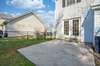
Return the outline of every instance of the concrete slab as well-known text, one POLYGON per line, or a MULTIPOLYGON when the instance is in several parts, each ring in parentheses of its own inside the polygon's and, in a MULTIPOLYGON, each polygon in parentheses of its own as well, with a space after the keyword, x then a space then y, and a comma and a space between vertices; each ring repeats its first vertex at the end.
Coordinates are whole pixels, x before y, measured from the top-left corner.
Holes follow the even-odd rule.
POLYGON ((33 63, 37 65, 38 66, 95 66, 94 62, 94 58, 92 54, 90 53, 89 52, 86 48, 80 47, 75 43, 67 42, 63 40, 54 40, 52 41, 51 41, 43 43, 36 45, 31 46, 24 48, 18 49, 18 51, 22 54, 33 63))

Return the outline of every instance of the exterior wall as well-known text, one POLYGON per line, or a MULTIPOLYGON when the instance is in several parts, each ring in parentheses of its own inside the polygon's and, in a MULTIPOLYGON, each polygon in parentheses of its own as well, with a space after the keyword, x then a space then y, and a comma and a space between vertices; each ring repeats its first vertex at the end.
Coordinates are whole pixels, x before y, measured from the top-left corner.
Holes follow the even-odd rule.
POLYGON ((26 34, 31 35, 35 35, 35 33, 40 32, 45 32, 45 28, 43 24, 38 20, 40 19, 38 19, 33 15, 29 15, 31 16, 27 16, 26 18, 20 20, 16 19, 11 22, 9 22, 6 26, 5 32, 6 31, 8 31, 8 36, 14 37, 12 36, 17 36, 28 35, 26 34))
POLYGON ((93 2, 95 0, 83 0, 79 3, 78 3, 71 5, 65 7, 63 13, 64 17, 62 18, 69 19, 77 17, 82 17, 86 12, 90 6, 93 2))
POLYGON ((94 37, 94 12, 91 8, 88 12, 86 17, 85 18, 85 19, 82 24, 81 29, 81 40, 82 42, 86 42, 93 43, 94 37))
POLYGON ((100 4, 100 0, 95 0, 93 4, 95 5, 100 4))
MULTIPOLYGON (((61 0, 56 1, 60 3, 57 3, 56 6, 60 7, 55 11, 59 12, 62 12, 63 13, 63 17, 62 17, 60 22, 62 23, 58 23, 63 26, 58 26, 58 27, 63 29, 59 30, 58 28, 58 32, 59 34, 57 36, 61 35, 65 37, 67 35, 64 35, 64 28, 63 30, 64 26, 63 23, 64 25, 63 20, 69 20, 70 18, 70 22, 71 24, 71 19, 76 18, 80 18, 80 34, 79 38, 81 41, 82 42, 89 42, 93 43, 93 40, 94 36, 93 38, 94 30, 93 32, 94 28, 94 14, 93 10, 90 9, 90 7, 94 2, 94 0, 82 0, 82 2, 75 4, 64 7, 66 8, 61 8, 62 6, 61 7, 62 3, 61 0), (88 26, 89 25, 91 26, 88 26)), ((70 30, 70 35, 66 37, 70 37, 72 33, 70 30)), ((56 19, 59 18, 59 14, 56 18, 56 19)), ((72 25, 69 26, 72 27, 72 25)))
POLYGON ((63 15, 62 10, 63 12, 62 4, 62 0, 57 0, 56 3, 55 16, 56 21, 58 24, 56 30, 56 37, 59 38, 63 39, 64 37, 64 30, 63 32, 64 28, 64 26, 63 28, 64 24, 63 19, 62 20, 63 16, 62 13, 63 15))
POLYGON ((61 21, 57 27, 56 39, 57 38, 64 39, 64 26, 63 28, 64 24, 63 20, 61 20, 61 21))
POLYGON ((55 17, 57 20, 62 13, 61 10, 62 12, 62 0, 58 0, 56 1, 55 12, 55 17))

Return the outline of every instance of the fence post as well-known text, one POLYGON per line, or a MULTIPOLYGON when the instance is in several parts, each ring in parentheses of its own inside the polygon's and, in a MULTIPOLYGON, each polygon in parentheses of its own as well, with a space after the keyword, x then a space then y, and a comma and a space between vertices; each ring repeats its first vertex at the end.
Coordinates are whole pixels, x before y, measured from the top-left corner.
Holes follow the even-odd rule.
POLYGON ((26 35, 28 41, 28 31, 27 33, 27 37, 26 35))

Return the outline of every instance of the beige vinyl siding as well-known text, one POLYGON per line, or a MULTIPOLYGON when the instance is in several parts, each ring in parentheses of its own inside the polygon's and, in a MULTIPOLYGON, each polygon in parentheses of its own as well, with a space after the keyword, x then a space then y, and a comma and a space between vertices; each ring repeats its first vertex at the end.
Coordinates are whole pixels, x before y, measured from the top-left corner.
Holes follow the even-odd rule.
POLYGON ((6 25, 6 31, 8 31, 8 32, 13 32, 9 34, 11 36, 20 36, 25 34, 27 34, 28 31, 28 34, 33 35, 38 32, 41 33, 41 32, 45 32, 45 28, 44 26, 36 16, 32 15, 27 16, 26 18, 20 20, 17 20, 15 19, 15 20, 13 20, 12 22, 10 22, 6 25), (14 32, 14 33, 13 33, 14 32), (13 33, 13 34, 12 33, 13 33))

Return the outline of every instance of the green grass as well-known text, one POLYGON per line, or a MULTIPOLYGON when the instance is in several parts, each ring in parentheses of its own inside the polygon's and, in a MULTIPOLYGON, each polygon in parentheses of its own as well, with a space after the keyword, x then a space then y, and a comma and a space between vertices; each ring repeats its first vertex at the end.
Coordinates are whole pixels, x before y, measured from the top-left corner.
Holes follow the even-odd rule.
POLYGON ((22 39, 14 39, 8 38, 10 39, 0 39, 0 66, 34 66, 36 65, 32 63, 23 56, 18 52, 17 53, 17 49, 28 46, 37 44, 43 42, 50 40, 51 39, 39 39, 41 40, 33 39, 28 39, 30 40, 22 39))

